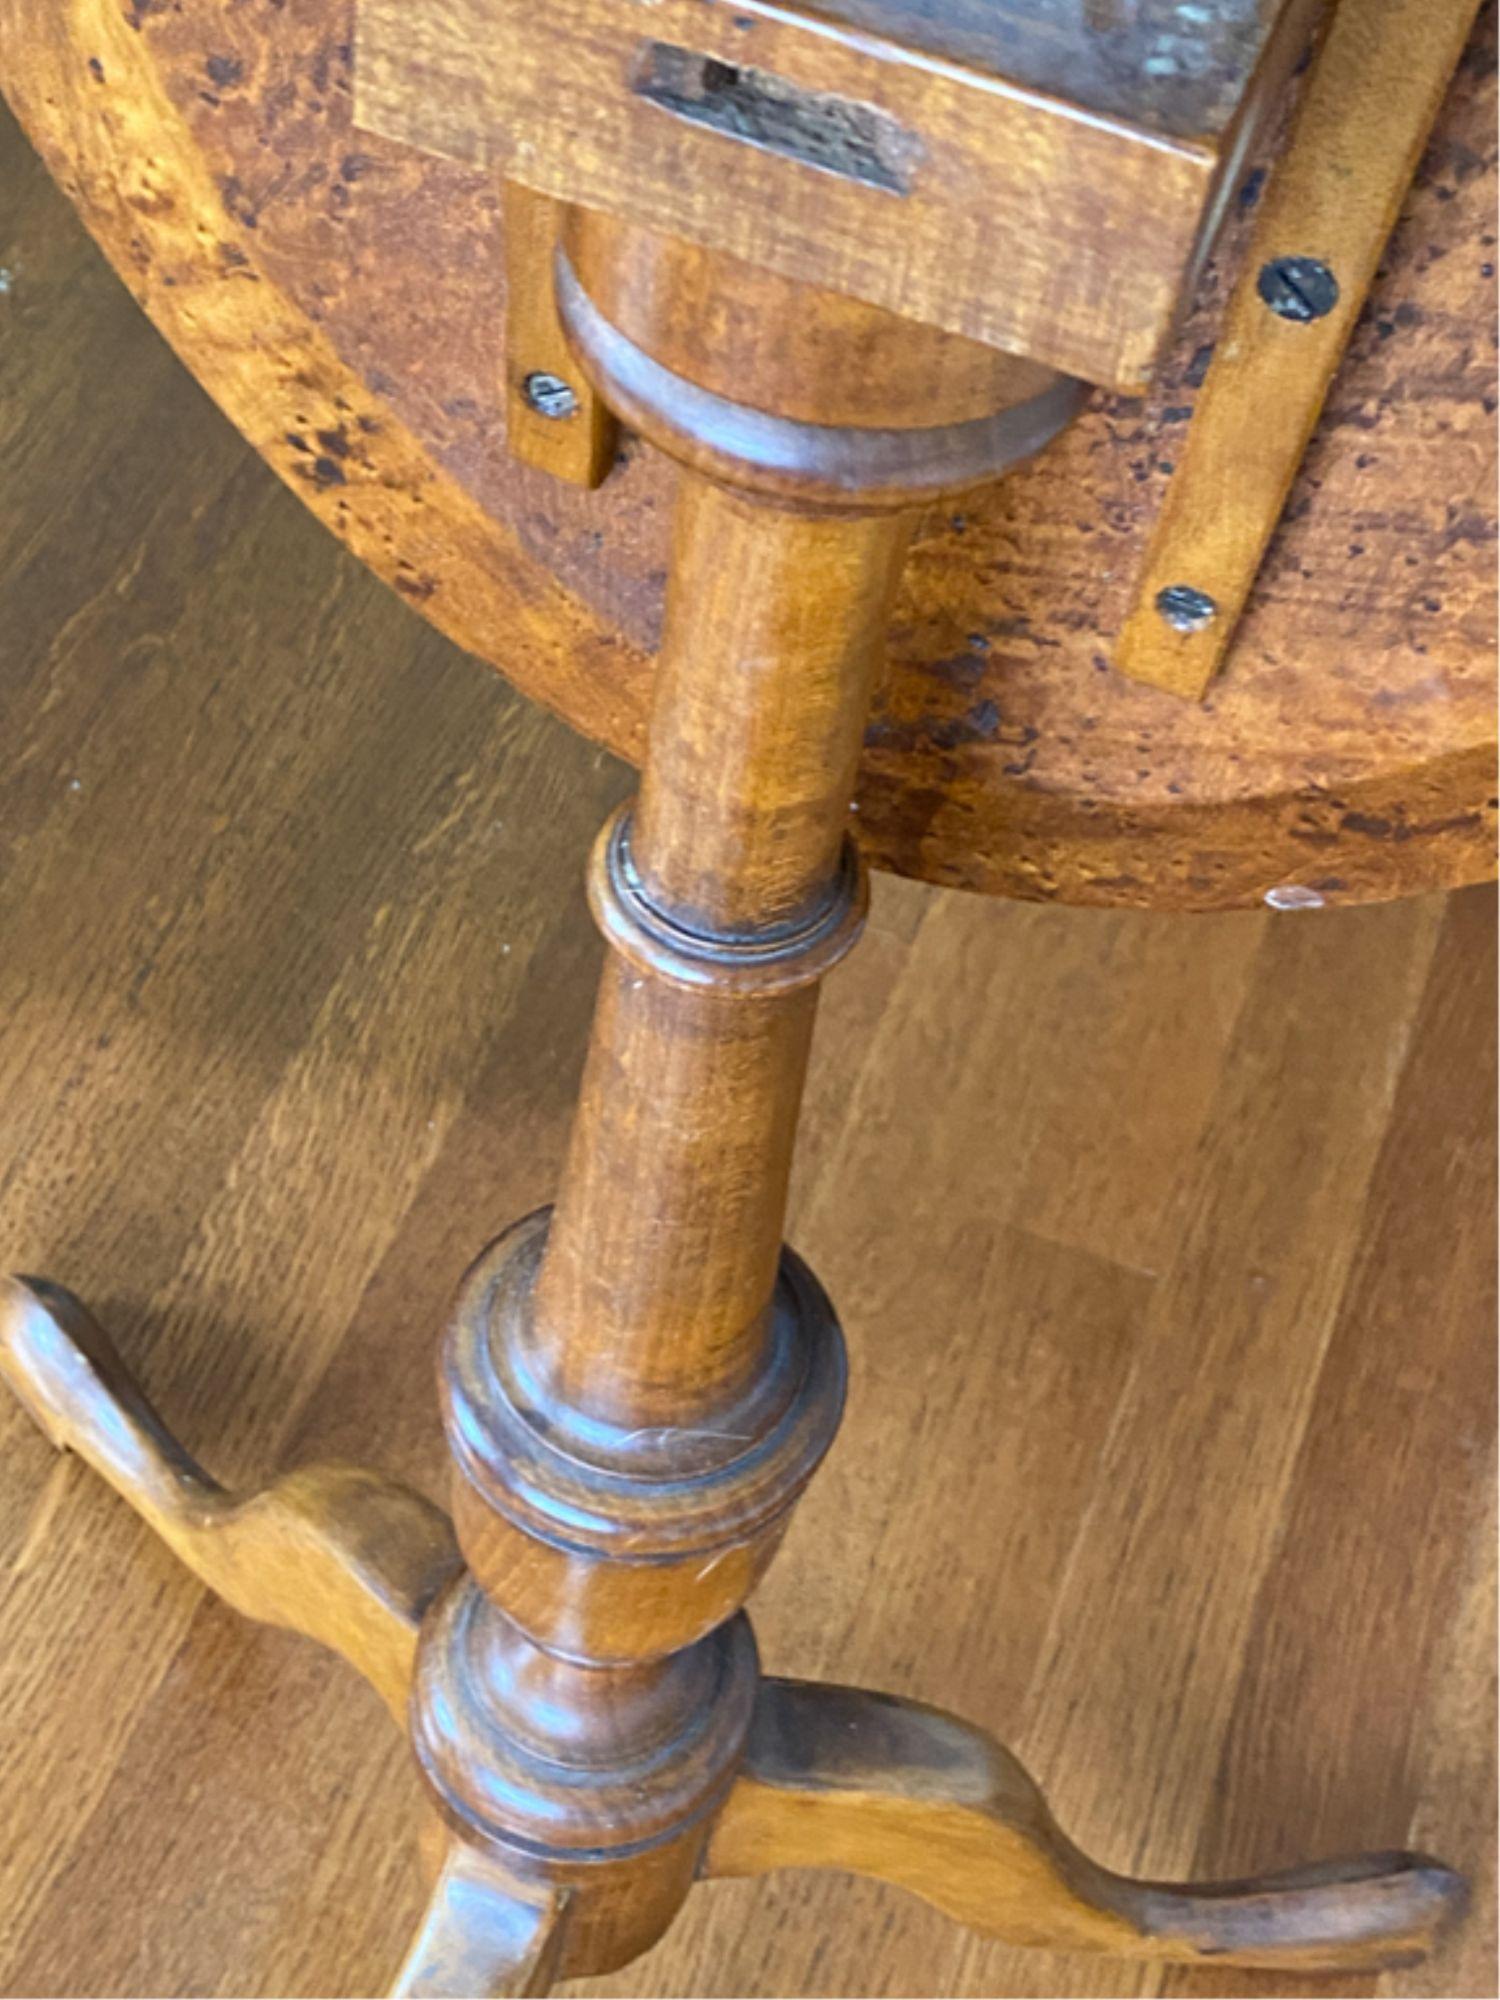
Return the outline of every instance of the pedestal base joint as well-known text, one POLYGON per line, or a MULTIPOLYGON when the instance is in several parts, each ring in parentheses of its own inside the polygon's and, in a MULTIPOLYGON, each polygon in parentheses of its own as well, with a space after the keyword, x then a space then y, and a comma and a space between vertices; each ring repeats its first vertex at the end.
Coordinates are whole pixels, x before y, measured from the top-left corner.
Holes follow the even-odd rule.
POLYGON ((609 1666, 583 1665, 546 1652, 489 1602, 472 1579, 462 1579, 443 1596, 423 1626, 411 1707, 412 1742, 426 1786, 449 1833, 519 1894, 567 1893, 571 1949, 582 1950, 589 1971, 626 1963, 664 1932, 697 1874, 709 1831, 742 1762, 759 1682, 758 1657, 748 1620, 741 1613, 695 1644, 665 1659, 609 1666))

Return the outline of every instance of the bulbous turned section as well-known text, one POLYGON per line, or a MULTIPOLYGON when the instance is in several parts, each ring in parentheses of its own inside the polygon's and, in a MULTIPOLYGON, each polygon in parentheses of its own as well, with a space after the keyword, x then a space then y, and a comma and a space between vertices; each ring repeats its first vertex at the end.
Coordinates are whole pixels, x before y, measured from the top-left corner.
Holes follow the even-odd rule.
POLYGON ((725 1798, 743 1754, 758 1682, 758 1660, 748 1620, 737 1615, 707 1637, 667 1658, 621 1666, 584 1666, 540 1649, 466 1578, 441 1599, 422 1630, 411 1710, 413 1747, 429 1793, 453 1835, 514 1884, 570 1894, 569 1952, 592 1971, 608 1970, 647 1949, 665 1928, 691 1886, 714 1813, 725 1798))
POLYGON ((795 279, 696 242, 592 209, 574 207, 566 213, 562 241, 579 283, 608 322, 674 374, 697 386, 749 406, 817 427, 898 428, 947 426, 975 419, 1030 399, 1059 379, 1047 364, 900 315, 864 300, 795 279))
POLYGON ((833 1439, 844 1403, 845 1363, 842 1337, 826 1295, 800 1260, 786 1251, 767 1317, 763 1366, 737 1403, 698 1426, 626 1429, 590 1418, 552 1393, 543 1373, 532 1318, 532 1293, 547 1241, 549 1211, 540 1211, 511 1228, 473 1267, 463 1288, 440 1363, 440 1388, 455 1465, 455 1522, 469 1570, 519 1627, 554 1653, 593 1663, 647 1661, 689 1645, 737 1610, 775 1550, 788 1513, 833 1439))
POLYGON ((457 1828, 505 1848, 592 1853, 645 1845, 675 1834, 717 1802, 740 1758, 753 1706, 759 1665, 748 1621, 740 1615, 694 1645, 660 1660, 621 1666, 587 1666, 540 1648, 466 1579, 447 1593, 422 1630, 413 1698, 413 1741, 434 1796, 457 1828))

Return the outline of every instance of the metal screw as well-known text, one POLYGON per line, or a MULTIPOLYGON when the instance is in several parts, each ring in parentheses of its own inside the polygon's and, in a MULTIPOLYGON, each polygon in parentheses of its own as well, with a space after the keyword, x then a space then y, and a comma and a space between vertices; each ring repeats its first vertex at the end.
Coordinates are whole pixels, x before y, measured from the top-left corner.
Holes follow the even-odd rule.
POLYGON ((1329 267, 1318 259, 1290 256, 1275 259, 1262 266, 1257 279, 1257 290, 1264 303, 1279 316, 1292 322, 1307 323, 1322 317, 1332 310, 1339 297, 1338 283, 1329 267))
POLYGON ((1187 633, 1198 631, 1207 626, 1219 612, 1214 599, 1206 593, 1190 585, 1179 584, 1160 589, 1155 599, 1155 607, 1164 620, 1176 630, 1187 633))
POLYGON ((569 383, 551 372, 537 371, 526 375, 523 384, 523 393, 528 404, 537 414, 552 420, 564 420, 573 416, 578 408, 578 397, 569 383))

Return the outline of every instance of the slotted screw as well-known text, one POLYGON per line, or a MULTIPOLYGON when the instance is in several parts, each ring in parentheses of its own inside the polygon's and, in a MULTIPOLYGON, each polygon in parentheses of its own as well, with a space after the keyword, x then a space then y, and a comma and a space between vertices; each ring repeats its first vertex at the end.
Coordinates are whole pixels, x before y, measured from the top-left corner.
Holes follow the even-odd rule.
POLYGON ((1337 280, 1327 265, 1316 259, 1297 256, 1275 258, 1262 267, 1257 277, 1257 290, 1264 303, 1280 317, 1298 323, 1311 322, 1326 315, 1337 302, 1339 295, 1337 280))

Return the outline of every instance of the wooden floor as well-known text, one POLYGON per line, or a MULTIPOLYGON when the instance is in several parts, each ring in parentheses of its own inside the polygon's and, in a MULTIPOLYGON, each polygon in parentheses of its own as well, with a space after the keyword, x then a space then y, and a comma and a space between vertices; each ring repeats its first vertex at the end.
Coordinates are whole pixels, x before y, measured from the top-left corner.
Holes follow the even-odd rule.
MULTIPOLYGON (((645 1995, 1043 1995, 1350 1993, 1493 1995, 1493 901, 1486 892, 1341 914, 1174 919, 991 905, 883 882, 869 940, 829 988, 797 1180, 793 1234, 839 1299, 854 1361, 849 1420, 756 1607, 768 1664, 925 1696, 993 1725, 1031 1762, 1071 1831, 1117 1867, 1234 1874, 1350 1847, 1427 1845, 1472 1871, 1481 1888, 1470 1925, 1430 1966, 1379 1983, 1132 1969, 975 1944, 899 1894, 813 1874, 702 1888, 670 1940, 598 1992, 645 1995)), ((54 1274, 93 1300, 171 1422, 227 1478, 329 1454, 365 1459, 442 1492, 430 1349, 456 1277, 485 1238, 553 1187, 599 958, 578 881, 589 838, 628 775, 442 642, 331 543, 177 370, 7 126, 0 137, 0 1263, 54 1274)), ((7 1994, 379 1994, 418 1911, 417 1789, 403 1743, 350 1672, 293 1637, 243 1625, 204 1596, 126 1512, 4 1405, 0 1425, 0 1989, 7 1994)))

